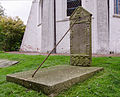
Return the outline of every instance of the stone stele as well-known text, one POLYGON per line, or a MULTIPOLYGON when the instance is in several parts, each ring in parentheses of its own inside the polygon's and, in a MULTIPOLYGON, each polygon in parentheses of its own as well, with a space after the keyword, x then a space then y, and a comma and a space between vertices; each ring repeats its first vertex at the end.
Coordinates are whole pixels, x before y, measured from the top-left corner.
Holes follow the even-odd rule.
POLYGON ((70 25, 73 25, 74 22, 74 26, 72 28, 70 32, 70 55, 71 53, 70 58, 70 64, 76 66, 89 66, 91 65, 92 57, 91 41, 91 17, 92 15, 87 11, 83 8, 82 7, 78 7, 73 13, 70 18, 70 25))
POLYGON ((62 91, 69 88, 73 85, 79 82, 81 82, 89 78, 95 74, 95 73, 100 71, 104 69, 100 67, 85 67, 73 66, 69 66, 65 65, 63 66, 57 66, 48 68, 44 68, 39 70, 34 77, 33 79, 32 76, 32 75, 34 71, 33 70, 31 71, 22 72, 14 74, 7 75, 6 80, 7 78, 7 81, 16 83, 21 85, 27 88, 32 89, 37 91, 41 91, 47 95, 56 95, 60 93, 62 91))

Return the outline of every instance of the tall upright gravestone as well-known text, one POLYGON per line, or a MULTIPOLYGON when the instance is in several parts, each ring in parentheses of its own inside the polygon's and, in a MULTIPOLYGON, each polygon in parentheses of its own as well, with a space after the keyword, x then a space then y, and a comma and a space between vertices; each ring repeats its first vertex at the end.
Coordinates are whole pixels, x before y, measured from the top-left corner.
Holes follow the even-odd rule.
POLYGON ((71 28, 70 35, 70 54, 71 52, 70 59, 70 64, 76 66, 90 66, 92 61, 92 54, 91 39, 91 17, 92 15, 82 7, 78 7, 73 13, 70 18, 70 25, 73 25, 74 22, 74 26, 71 28))

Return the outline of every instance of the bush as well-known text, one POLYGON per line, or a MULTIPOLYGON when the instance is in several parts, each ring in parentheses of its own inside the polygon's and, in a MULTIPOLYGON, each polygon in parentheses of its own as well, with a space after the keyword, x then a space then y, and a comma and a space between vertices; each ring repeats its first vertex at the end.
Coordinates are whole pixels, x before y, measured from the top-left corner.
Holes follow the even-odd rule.
POLYGON ((0 5, 0 16, 4 16, 5 13, 4 12, 5 9, 3 8, 1 4, 0 5))
POLYGON ((25 26, 20 18, 18 17, 13 18, 5 16, 4 17, 0 16, 0 45, 1 45, 0 49, 3 49, 5 51, 15 51, 19 50, 22 40, 25 29, 25 26))

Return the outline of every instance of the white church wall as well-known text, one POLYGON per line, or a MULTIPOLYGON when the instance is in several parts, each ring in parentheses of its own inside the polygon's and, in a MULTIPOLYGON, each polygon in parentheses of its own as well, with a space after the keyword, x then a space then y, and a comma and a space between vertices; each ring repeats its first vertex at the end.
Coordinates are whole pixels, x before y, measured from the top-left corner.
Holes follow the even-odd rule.
POLYGON ((82 0, 82 4, 83 8, 84 8, 92 14, 92 53, 97 53, 98 47, 98 39, 97 36, 98 38, 96 31, 97 33, 97 4, 96 6, 97 2, 96 0, 82 0))
MULTIPOLYGON (((70 53, 70 31, 63 40, 58 46, 57 49, 57 53, 70 53)), ((69 28, 69 23, 70 25, 69 20, 65 20, 67 21, 59 22, 61 21, 57 22, 57 38, 56 36, 57 39, 57 43, 59 41, 69 28)))
MULTIPOLYGON (((82 0, 82 6, 91 13, 92 13, 93 17, 92 15, 92 53, 104 54, 109 53, 109 39, 108 24, 108 7, 107 3, 108 4, 107 0, 105 0, 101 2, 101 0, 82 0)), ((64 25, 67 29, 66 30, 70 27, 68 21, 69 17, 65 16, 67 17, 63 19, 60 21, 59 19, 59 23, 57 23, 58 28, 57 32, 58 34, 56 35, 61 35, 58 33, 65 33, 65 28, 63 28, 64 25), (66 24, 62 24, 63 21, 66 24)), ((65 46, 61 44, 57 49, 59 49, 56 51, 63 52, 67 52, 69 51, 69 42, 70 44, 69 39, 70 39, 68 34, 68 36, 63 40, 65 40, 64 44, 68 44, 68 45, 65 46)), ((67 12, 67 3, 64 3, 64 5, 59 3, 59 4, 56 5, 60 7, 58 8, 62 8, 64 6, 65 6, 64 9, 65 8, 63 12, 62 11, 63 15, 66 10, 66 14, 67 12)), ((67 0, 63 0, 66 2, 67 2, 67 0)), ((60 11, 58 10, 57 10, 58 12, 60 11)))
POLYGON ((92 13, 93 17, 92 15, 92 53, 100 54, 104 54, 109 53, 109 39, 108 24, 108 7, 107 2, 108 4, 107 0, 102 1, 100 0, 82 0, 83 7, 87 10, 92 13))
MULTIPOLYGON (((42 8, 41 5, 42 3, 39 3, 39 0, 35 0, 34 0, 31 10, 27 25, 23 40, 21 47, 21 50, 24 51, 38 51, 42 53, 50 52, 50 51, 54 46, 54 18, 53 13, 54 11, 53 0, 43 0, 43 4, 42 8), (39 28, 38 26, 39 24, 39 28)), ((118 26, 119 26, 119 18, 117 18, 113 17, 113 15, 112 11, 109 13, 111 13, 110 18, 111 16, 110 23, 110 39, 109 39, 108 26, 108 19, 107 0, 105 0, 101 2, 101 0, 82 0, 82 6, 91 13, 92 13, 92 53, 104 53, 104 54, 109 51, 109 41, 110 40, 111 43, 110 50, 115 52, 119 52, 119 44, 120 43, 116 44, 117 42, 115 41, 119 41, 119 30, 120 30, 118 26)), ((67 0, 56 0, 56 15, 57 19, 56 24, 57 24, 57 28, 56 35, 57 33, 56 42, 58 42, 69 28, 70 27, 70 23, 69 18, 67 15, 67 0)), ((69 33, 60 44, 57 48, 57 53, 70 53, 70 33, 69 33)), ((113 10, 114 9, 112 3, 113 5, 113 0, 111 0, 111 5, 110 10, 113 10)))
POLYGON ((109 39, 108 24, 108 0, 103 0, 101 3, 101 0, 97 0, 97 32, 98 36, 97 34, 98 38, 97 36, 98 40, 98 49, 97 53, 100 54, 108 54, 109 52, 109 39))
POLYGON ((64 20, 66 17, 66 13, 67 7, 65 5, 67 4, 67 0, 56 0, 56 20, 59 21, 64 20))
POLYGON ((41 36, 42 34, 41 41, 41 53, 46 53, 51 51, 54 47, 54 0, 43 0, 43 11, 42 26, 42 32, 41 36))
MULTIPOLYGON (((67 17, 67 0, 61 0, 57 1, 57 43, 68 29, 69 29, 70 25, 69 17, 67 17)), ((97 12, 96 8, 97 8, 96 4, 96 0, 82 0, 82 6, 91 13, 93 14, 92 19, 92 48, 93 46, 92 52, 95 53, 97 52, 98 45, 97 40, 97 32, 96 34, 97 30, 97 15, 96 10, 97 12)), ((57 47, 57 53, 70 53, 70 32, 65 38, 61 44, 57 47)))
POLYGON ((38 15, 39 17, 38 13, 39 9, 39 7, 38 3, 39 5, 38 1, 34 0, 32 5, 31 8, 30 14, 29 17, 26 28, 25 32, 21 46, 20 50, 22 51, 26 51, 39 52, 41 49, 41 26, 38 27, 37 24, 38 26, 38 15))
POLYGON ((32 4, 31 11, 29 16, 27 25, 25 33, 23 39, 21 47, 21 49, 19 50, 23 51, 27 51, 38 52, 45 53, 49 52, 53 49, 54 45, 54 11, 53 0, 43 0, 43 3, 42 0, 34 0, 32 4))
POLYGON ((114 0, 110 0, 110 51, 116 53, 120 53, 120 15, 118 15, 118 16, 114 14, 114 0))
MULTIPOLYGON (((57 30, 56 33, 56 41, 58 44, 58 42, 69 28, 70 26, 69 16, 68 18, 67 16, 67 12, 66 14, 67 10, 67 0, 57 0, 56 3, 56 14, 57 18, 56 25, 57 26, 56 29, 57 30)), ((56 50, 58 54, 59 53, 70 53, 70 31, 65 38, 63 40, 58 46, 56 50)))

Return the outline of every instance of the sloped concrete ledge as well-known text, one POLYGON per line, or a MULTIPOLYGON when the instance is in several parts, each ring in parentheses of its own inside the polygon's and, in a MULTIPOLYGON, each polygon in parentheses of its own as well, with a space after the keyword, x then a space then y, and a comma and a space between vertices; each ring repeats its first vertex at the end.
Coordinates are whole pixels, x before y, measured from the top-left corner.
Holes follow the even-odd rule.
POLYGON ((70 66, 57 66, 55 67, 42 69, 40 70, 39 71, 33 79, 31 76, 33 72, 33 71, 22 72, 14 74, 7 75, 6 80, 10 82, 13 82, 20 85, 24 86, 24 87, 38 91, 41 91, 47 95, 56 95, 62 91, 69 88, 73 85, 79 82, 82 82, 87 79, 91 77, 98 72, 104 69, 101 67, 86 67, 70 66))

